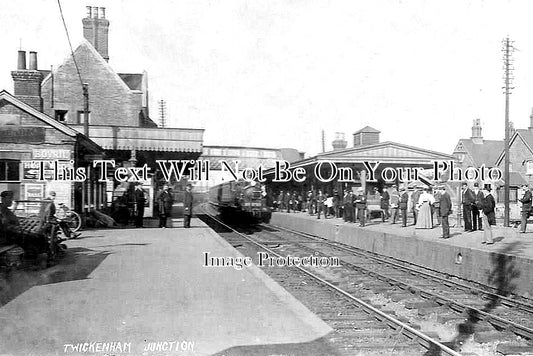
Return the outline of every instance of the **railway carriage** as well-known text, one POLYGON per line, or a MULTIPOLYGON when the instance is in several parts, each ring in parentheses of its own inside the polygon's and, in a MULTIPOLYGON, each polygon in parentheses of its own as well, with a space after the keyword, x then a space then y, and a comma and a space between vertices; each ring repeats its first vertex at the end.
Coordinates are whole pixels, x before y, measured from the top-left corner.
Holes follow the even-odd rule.
POLYGON ((236 180, 238 181, 225 182, 210 188, 209 193, 209 201, 210 205, 216 208, 223 218, 236 219, 249 219, 255 222, 270 222, 271 210, 266 203, 266 196, 260 184, 254 181, 236 180))

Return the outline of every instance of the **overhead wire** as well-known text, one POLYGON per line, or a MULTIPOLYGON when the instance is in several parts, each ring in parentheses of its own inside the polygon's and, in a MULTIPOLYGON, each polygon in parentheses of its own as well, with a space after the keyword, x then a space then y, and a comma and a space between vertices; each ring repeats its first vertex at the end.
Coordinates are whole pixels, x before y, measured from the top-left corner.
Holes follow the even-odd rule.
POLYGON ((74 64, 76 69, 79 80, 83 90, 84 85, 78 65, 76 59, 74 55, 73 49, 68 31, 68 30, 64 17, 61 5, 60 0, 57 0, 58 5, 61 17, 64 27, 69 45, 74 64))

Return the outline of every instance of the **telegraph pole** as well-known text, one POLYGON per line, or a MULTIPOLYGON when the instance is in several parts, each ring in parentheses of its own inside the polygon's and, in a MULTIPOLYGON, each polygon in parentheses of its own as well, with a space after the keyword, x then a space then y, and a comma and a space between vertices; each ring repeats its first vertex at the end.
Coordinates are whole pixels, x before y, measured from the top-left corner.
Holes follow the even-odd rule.
POLYGON ((84 100, 84 134, 88 139, 89 137, 89 92, 88 83, 83 83, 82 85, 82 89, 84 100))
POLYGON ((509 168, 510 164, 509 149, 510 132, 509 127, 509 96, 514 88, 512 85, 513 78, 512 74, 514 70, 512 55, 515 49, 513 45, 514 41, 511 41, 508 36, 502 42, 502 48, 504 64, 504 88, 503 86, 505 97, 505 133, 504 148, 505 152, 504 171, 504 226, 509 227, 509 187, 510 173, 509 168))

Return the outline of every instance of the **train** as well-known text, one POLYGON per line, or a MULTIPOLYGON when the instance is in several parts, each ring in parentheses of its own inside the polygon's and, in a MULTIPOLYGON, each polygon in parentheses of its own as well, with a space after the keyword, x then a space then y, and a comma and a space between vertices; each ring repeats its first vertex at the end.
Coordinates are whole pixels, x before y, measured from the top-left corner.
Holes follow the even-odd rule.
POLYGON ((209 190, 209 204, 217 210, 223 219, 227 220, 231 219, 236 221, 260 223, 262 222, 269 223, 271 216, 271 209, 267 204, 266 194, 262 185, 254 181, 237 180, 222 183, 212 187, 209 190))

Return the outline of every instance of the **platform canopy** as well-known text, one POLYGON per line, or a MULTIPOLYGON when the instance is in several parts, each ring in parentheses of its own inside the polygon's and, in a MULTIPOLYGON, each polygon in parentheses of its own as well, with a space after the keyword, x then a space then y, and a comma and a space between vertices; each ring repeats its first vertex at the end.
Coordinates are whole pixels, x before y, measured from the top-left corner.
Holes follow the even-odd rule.
POLYGON ((303 167, 321 162, 328 161, 336 163, 347 163, 380 162, 387 165, 427 166, 432 165, 434 161, 456 161, 455 156, 434 151, 389 141, 370 145, 366 145, 322 153, 317 154, 317 155, 291 164, 291 167, 303 167))
MULTIPOLYGON (((89 135, 91 139, 105 149, 112 150, 129 150, 148 151, 171 152, 191 152, 202 153, 204 129, 177 128, 129 127, 122 127, 102 125, 91 125, 89 129, 89 135)), ((83 125, 69 125, 74 129, 83 133, 83 125)))

